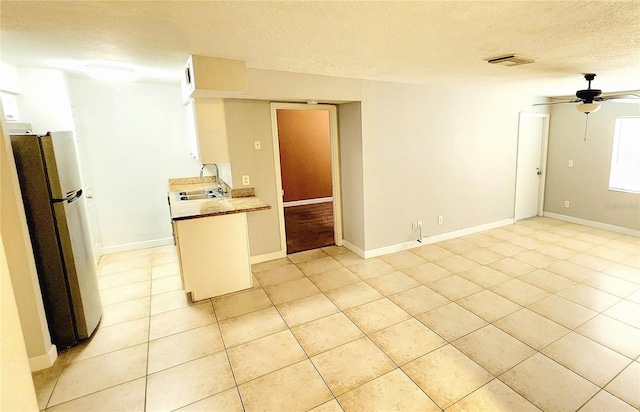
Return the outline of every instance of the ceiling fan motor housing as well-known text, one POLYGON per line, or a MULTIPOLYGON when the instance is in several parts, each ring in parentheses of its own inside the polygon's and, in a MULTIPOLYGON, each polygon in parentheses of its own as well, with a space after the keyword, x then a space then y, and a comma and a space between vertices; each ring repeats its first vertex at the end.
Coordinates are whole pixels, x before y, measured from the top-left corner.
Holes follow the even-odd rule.
POLYGON ((591 89, 591 82, 597 75, 593 73, 588 73, 583 75, 588 84, 588 88, 584 90, 580 90, 576 92, 576 97, 577 97, 587 104, 593 103, 594 99, 598 97, 602 94, 602 91, 598 89, 591 89))
POLYGON ((602 93, 602 91, 598 89, 587 89, 583 90, 580 90, 576 92, 576 97, 583 100, 586 103, 592 103, 595 98, 599 97, 602 93))

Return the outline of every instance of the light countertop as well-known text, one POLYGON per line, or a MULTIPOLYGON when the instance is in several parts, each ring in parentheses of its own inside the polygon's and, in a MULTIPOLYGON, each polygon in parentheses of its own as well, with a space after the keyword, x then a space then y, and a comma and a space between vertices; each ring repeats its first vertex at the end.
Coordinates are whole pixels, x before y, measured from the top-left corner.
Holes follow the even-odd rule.
POLYGON ((238 197, 229 197, 209 199, 203 199, 180 201, 176 199, 176 192, 204 189, 217 189, 215 183, 208 182, 204 184, 202 182, 194 183, 181 182, 177 184, 170 182, 169 202, 172 220, 179 220, 221 215, 237 213, 244 213, 269 209, 272 207, 262 200, 254 196, 238 197))

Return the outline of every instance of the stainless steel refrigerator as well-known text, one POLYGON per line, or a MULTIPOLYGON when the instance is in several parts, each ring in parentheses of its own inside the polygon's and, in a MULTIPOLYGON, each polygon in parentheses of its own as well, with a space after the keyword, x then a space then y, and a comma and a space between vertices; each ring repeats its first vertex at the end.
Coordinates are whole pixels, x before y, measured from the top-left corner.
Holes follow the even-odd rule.
POLYGON ((41 289, 45 311, 53 343, 60 347, 74 346, 80 339, 91 337, 102 316, 102 310, 95 267, 90 248, 86 214, 74 138, 72 132, 56 132, 41 136, 27 134, 11 135, 11 140, 41 289))

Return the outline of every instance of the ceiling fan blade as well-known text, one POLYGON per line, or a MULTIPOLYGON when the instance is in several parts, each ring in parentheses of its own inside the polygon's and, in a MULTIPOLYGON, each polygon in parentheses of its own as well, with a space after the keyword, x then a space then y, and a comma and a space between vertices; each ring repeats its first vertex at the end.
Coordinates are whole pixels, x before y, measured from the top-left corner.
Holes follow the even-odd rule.
MULTIPOLYGON (((634 94, 622 94, 624 95, 619 95, 603 96, 595 98, 594 100, 598 101, 617 100, 640 100, 640 95, 634 94)), ((632 102, 636 104, 636 101, 632 102)))
POLYGON ((557 104, 576 103, 582 102, 581 98, 576 100, 572 100, 558 101, 549 102, 545 103, 540 103, 534 104, 531 106, 550 105, 557 104))

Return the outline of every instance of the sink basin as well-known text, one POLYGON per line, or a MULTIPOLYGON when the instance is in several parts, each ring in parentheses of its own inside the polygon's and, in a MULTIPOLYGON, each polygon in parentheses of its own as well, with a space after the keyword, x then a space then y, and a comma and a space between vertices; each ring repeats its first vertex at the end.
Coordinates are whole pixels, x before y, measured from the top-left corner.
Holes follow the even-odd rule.
POLYGON ((186 191, 176 192, 176 200, 181 201, 203 199, 211 199, 227 197, 230 195, 222 193, 214 189, 202 189, 200 190, 186 191))

